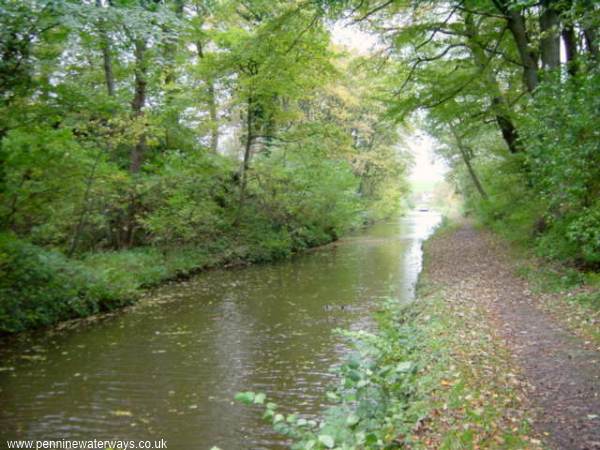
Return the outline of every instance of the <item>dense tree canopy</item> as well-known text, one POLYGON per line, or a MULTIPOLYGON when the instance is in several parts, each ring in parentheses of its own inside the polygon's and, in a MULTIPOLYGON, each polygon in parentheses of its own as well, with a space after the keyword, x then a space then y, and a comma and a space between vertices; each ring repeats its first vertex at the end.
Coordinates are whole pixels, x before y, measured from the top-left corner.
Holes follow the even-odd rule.
POLYGON ((600 86, 598 59, 600 9, 596 2, 571 0, 537 1, 486 0, 432 1, 363 1, 332 4, 368 30, 378 33, 382 42, 381 57, 386 59, 386 84, 381 96, 387 100, 390 116, 398 120, 414 119, 438 139, 440 154, 449 161, 453 176, 471 209, 486 222, 507 231, 523 242, 535 237, 543 254, 585 265, 597 265, 600 261, 600 241, 598 216, 600 187, 600 140, 598 135, 599 97, 593 94, 600 86))
POLYGON ((266 260, 329 241, 355 225, 391 215, 401 209, 408 159, 398 145, 397 124, 384 116, 385 108, 372 91, 373 68, 362 59, 335 48, 330 39, 325 6, 314 2, 181 0, 173 1, 129 0, 5 0, 1 1, 0 134, 1 183, 0 220, 3 231, 0 266, 4 273, 0 315, 6 331, 82 313, 76 307, 54 305, 63 296, 85 299, 87 311, 120 303, 136 287, 206 265, 206 254, 217 260, 266 260), (193 249, 204 256, 187 256, 183 262, 150 279, 140 276, 122 285, 116 281, 115 266, 129 251, 133 262, 143 253, 154 255, 151 264, 163 266, 166 255, 193 249), (23 282, 22 277, 36 261, 36 248, 45 267, 28 275, 35 287, 27 305, 11 301, 23 282), (76 283, 68 293, 44 289, 49 279, 63 279, 66 270, 96 281, 76 283), (89 266, 95 274, 85 274, 89 266))

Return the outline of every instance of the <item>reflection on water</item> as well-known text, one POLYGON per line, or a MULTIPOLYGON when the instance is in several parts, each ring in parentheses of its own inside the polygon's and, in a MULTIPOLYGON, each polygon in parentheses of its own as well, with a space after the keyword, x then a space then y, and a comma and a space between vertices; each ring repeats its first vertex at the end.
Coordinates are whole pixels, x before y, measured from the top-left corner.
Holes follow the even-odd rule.
POLYGON ((328 368, 339 363, 346 349, 341 338, 331 331, 338 327, 356 329, 371 326, 369 313, 379 299, 394 296, 410 301, 421 264, 421 242, 439 221, 439 215, 429 212, 415 212, 397 221, 382 223, 323 248, 281 263, 205 273, 188 282, 164 287, 129 311, 107 320, 64 333, 40 333, 5 342, 0 357, 0 438, 5 439, 167 439, 169 449, 209 449, 213 444, 225 449, 282 448, 283 442, 261 421, 258 412, 231 402, 234 394, 242 390, 264 391, 284 409, 311 415, 318 414, 323 406, 323 394, 333 377, 328 368))

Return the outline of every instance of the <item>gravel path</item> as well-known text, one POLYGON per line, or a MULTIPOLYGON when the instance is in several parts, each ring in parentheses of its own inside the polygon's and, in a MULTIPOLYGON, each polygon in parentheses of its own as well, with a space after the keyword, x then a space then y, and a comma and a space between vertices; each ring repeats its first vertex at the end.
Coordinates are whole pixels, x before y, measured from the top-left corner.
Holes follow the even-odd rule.
POLYGON ((433 283, 443 285, 449 299, 458 294, 464 299, 482 304, 489 313, 490 326, 497 327, 513 354, 514 358, 530 388, 530 400, 535 407, 536 427, 540 435, 545 436, 549 447, 557 449, 580 449, 593 450, 600 449, 600 353, 562 327, 539 307, 536 297, 530 290, 526 281, 517 276, 505 251, 486 233, 466 224, 457 230, 434 239, 428 247, 428 272, 433 283))

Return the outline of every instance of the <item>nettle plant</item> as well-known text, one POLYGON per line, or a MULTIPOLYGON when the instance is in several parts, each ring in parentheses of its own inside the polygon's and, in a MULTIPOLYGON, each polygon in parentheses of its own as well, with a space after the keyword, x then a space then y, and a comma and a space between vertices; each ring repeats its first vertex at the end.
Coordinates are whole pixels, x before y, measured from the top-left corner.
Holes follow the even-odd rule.
POLYGON ((413 327, 402 323, 404 315, 397 301, 389 299, 378 316, 380 326, 376 334, 363 331, 355 332, 336 330, 349 340, 353 351, 342 365, 333 369, 337 373, 339 382, 331 391, 327 392, 327 399, 334 405, 327 409, 321 421, 303 417, 299 414, 284 414, 279 412, 277 404, 270 402, 264 393, 242 392, 235 395, 236 400, 248 405, 259 405, 264 407, 263 419, 271 423, 275 431, 290 438, 292 442, 291 449, 314 449, 399 448, 405 443, 405 438, 424 413, 409 400, 417 395, 417 365, 410 360, 418 344, 417 333, 413 327))

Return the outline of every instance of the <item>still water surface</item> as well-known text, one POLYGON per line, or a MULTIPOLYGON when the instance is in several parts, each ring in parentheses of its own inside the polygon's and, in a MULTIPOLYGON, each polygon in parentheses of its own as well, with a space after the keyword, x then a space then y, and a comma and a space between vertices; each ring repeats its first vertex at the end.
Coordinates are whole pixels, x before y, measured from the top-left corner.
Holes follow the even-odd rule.
POLYGON ((416 212, 394 221, 377 225, 318 250, 279 263, 204 273, 188 282, 164 286, 136 306, 112 318, 61 333, 41 332, 0 343, 0 443, 8 439, 80 439, 167 440, 169 449, 208 449, 215 444, 225 450, 282 448, 285 443, 262 422, 257 411, 231 402, 236 392, 244 390, 264 391, 286 411, 296 411, 308 416, 319 414, 324 406, 323 393, 334 380, 329 368, 339 363, 347 351, 342 338, 331 331, 336 328, 358 329, 371 327, 370 314, 380 299, 393 296, 410 301, 421 264, 421 243, 439 221, 439 215, 429 212, 416 212))

